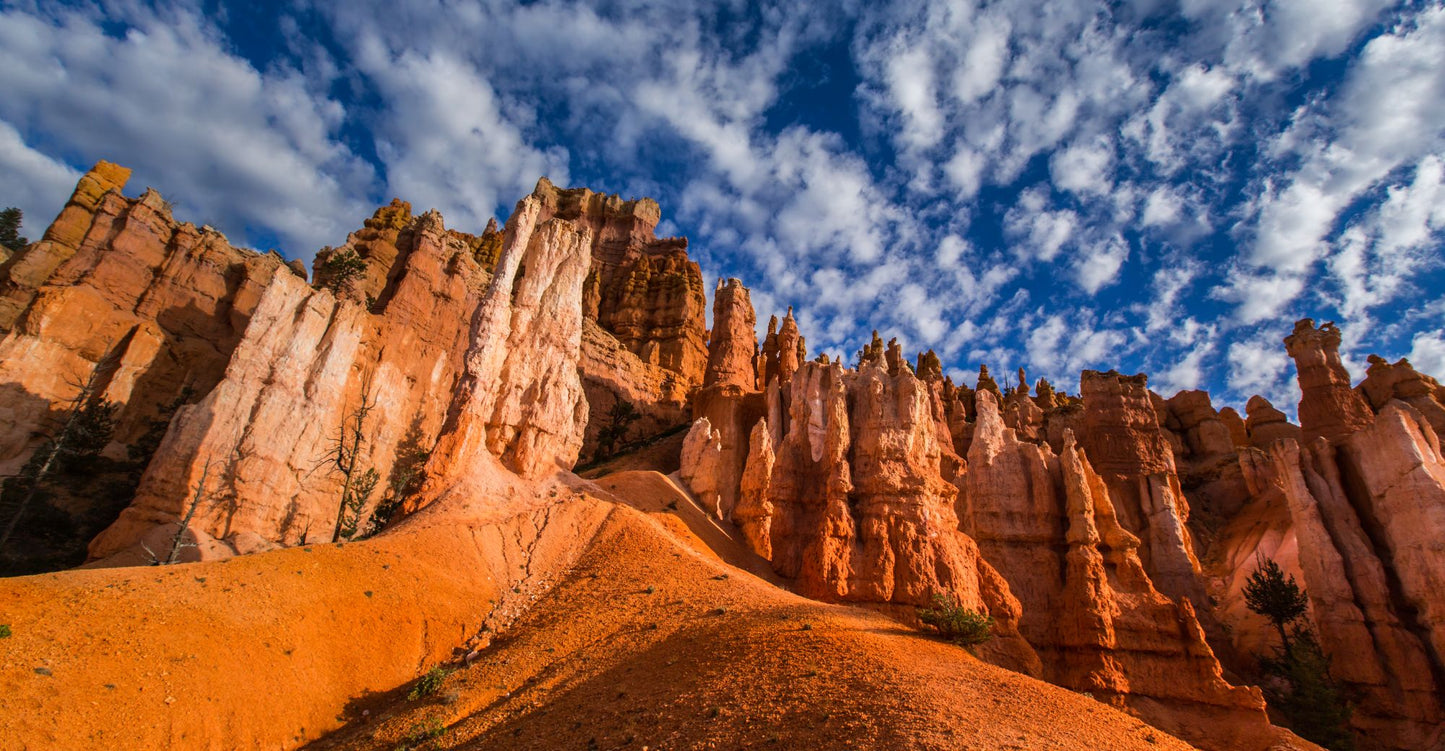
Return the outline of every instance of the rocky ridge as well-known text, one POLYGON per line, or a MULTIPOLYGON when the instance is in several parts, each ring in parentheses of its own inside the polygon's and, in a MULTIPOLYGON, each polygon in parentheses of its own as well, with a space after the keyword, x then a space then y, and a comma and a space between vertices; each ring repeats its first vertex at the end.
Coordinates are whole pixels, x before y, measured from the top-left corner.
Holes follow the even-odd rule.
POLYGON ((0 459, 15 469, 56 426, 80 379, 100 373, 92 400, 116 402, 117 427, 108 454, 121 455, 158 422, 166 430, 126 509, 89 547, 97 565, 143 564, 187 526, 196 544, 186 561, 336 539, 347 516, 344 500, 362 498, 352 520, 362 524, 385 504, 491 513, 483 498, 508 497, 630 441, 693 423, 681 445, 679 476, 719 529, 730 530, 790 588, 811 599, 876 607, 906 622, 940 593, 995 617, 995 636, 981 656, 1118 706, 1205 749, 1289 748, 1294 741, 1269 724, 1253 657, 1270 644, 1260 619, 1242 606, 1240 590, 1258 555, 1273 557, 1309 588, 1313 623, 1338 679, 1358 697, 1353 723, 1363 748, 1430 749, 1441 746, 1445 565, 1435 540, 1445 523, 1445 470, 1438 433, 1445 419, 1445 388, 1406 363, 1373 358, 1366 379, 1354 388, 1338 354, 1339 330, 1303 319, 1284 343, 1300 370, 1300 425, 1257 396, 1241 415, 1197 391, 1161 398, 1141 375, 1085 371, 1077 397, 1019 373, 1001 387, 984 366, 973 388, 951 381, 931 351, 908 362, 897 343, 875 335, 852 366, 809 357, 791 310, 758 341, 756 312, 740 280, 718 280, 709 333, 701 275, 681 239, 655 239, 658 205, 540 183, 505 223, 474 235, 448 229, 435 211, 418 216, 401 200, 382 207, 340 246, 318 252, 314 279, 277 256, 234 247, 213 230, 177 223, 158 193, 124 198, 125 169, 103 163, 86 176, 45 238, 0 266, 0 413, 13 417, 0 439, 0 459))

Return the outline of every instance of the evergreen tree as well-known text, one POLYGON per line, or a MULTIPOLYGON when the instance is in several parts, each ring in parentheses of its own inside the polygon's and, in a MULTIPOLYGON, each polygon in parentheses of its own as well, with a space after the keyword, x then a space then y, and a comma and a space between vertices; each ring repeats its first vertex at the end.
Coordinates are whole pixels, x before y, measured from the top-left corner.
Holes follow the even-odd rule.
POLYGON ((1304 738, 1334 751, 1353 751, 1353 738, 1348 728, 1351 709, 1343 690, 1329 674, 1329 661, 1305 619, 1308 601, 1305 591, 1271 559, 1261 559, 1246 583, 1243 592, 1248 609, 1269 619, 1279 635, 1282 643, 1273 657, 1260 657, 1260 663, 1265 672, 1276 679, 1276 687, 1266 689, 1270 702, 1288 719, 1290 728, 1304 738))
POLYGON ((23 213, 20 208, 10 207, 0 211, 0 245, 17 252, 29 244, 28 239, 19 234, 23 220, 23 213))
POLYGON ((1292 575, 1286 576, 1274 560, 1266 558, 1257 561, 1257 567, 1249 577, 1243 592, 1247 608, 1268 618, 1280 636, 1282 644, 1287 651, 1290 644, 1287 626, 1305 615, 1308 603, 1306 594, 1296 583, 1292 575))

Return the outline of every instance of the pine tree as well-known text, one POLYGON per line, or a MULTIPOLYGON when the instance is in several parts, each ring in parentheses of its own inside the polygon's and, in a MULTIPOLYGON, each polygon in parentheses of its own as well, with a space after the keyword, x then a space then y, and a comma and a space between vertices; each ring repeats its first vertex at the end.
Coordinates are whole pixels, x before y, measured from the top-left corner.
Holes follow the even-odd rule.
POLYGON ((1264 558, 1257 561, 1257 567, 1249 577, 1243 592, 1247 607, 1252 611, 1268 618, 1280 636, 1282 644, 1287 651, 1291 641, 1286 627, 1306 614, 1308 601, 1306 594, 1297 584, 1292 575, 1287 576, 1273 559, 1264 558))
POLYGON ((1291 575, 1287 576, 1275 561, 1263 557, 1248 579, 1243 592, 1247 608, 1268 618, 1280 636, 1281 644, 1273 657, 1260 657, 1260 663, 1265 672, 1277 679, 1281 688, 1267 691, 1271 703, 1288 718, 1290 727, 1301 736, 1334 751, 1353 751, 1353 738, 1348 728, 1351 709, 1341 686, 1329 675, 1329 661, 1305 619, 1308 602, 1307 595, 1291 575))
POLYGON ((10 207, 0 211, 0 245, 18 252, 29 244, 29 240, 19 234, 23 220, 23 212, 20 208, 10 207))

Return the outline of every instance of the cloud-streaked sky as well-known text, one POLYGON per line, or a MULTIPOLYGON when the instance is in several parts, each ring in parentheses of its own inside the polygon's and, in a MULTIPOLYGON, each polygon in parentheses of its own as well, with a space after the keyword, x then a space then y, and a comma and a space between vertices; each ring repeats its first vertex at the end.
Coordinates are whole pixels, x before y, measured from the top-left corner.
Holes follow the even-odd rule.
POLYGON ((337 244, 392 195, 442 211, 450 227, 475 232, 529 191, 538 177, 661 201, 665 234, 686 234, 705 275, 743 278, 763 319, 793 304, 812 352, 854 353, 875 328, 915 351, 934 347, 949 370, 971 382, 980 361, 1002 374, 1021 366, 1073 391, 1082 367, 1145 371, 1160 393, 1204 387, 1229 404, 1261 392, 1291 412, 1297 393, 1281 341, 1298 317, 1336 320, 1345 328, 1347 359, 1361 378, 1366 353, 1409 357, 1423 370, 1445 376, 1445 270, 1445 5, 1374 0, 1190 0, 775 3, 660 1, 487 3, 446 0, 143 3, 137 0, 0 3, 0 206, 20 205, 33 238, 57 212, 81 172, 99 158, 134 167, 133 191, 150 184, 176 203, 179 218, 215 225, 236 241, 307 260, 323 245, 337 244))

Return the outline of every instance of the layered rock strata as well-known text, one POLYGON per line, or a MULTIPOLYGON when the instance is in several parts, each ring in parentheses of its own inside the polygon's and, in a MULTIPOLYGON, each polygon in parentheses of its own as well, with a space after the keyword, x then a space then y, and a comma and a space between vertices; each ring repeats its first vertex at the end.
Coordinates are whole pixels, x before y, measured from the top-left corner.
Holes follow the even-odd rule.
MULTIPOLYGON (((341 440, 356 454, 351 479, 372 469, 380 481, 363 514, 397 488, 399 456, 429 452, 437 440, 464 369, 471 320, 491 275, 471 237, 446 230, 440 215, 429 211, 383 242, 398 270, 369 276, 359 289, 314 288, 285 268, 274 272, 223 379, 197 404, 179 411, 133 501, 113 526, 91 543, 91 558, 105 558, 137 544, 158 525, 168 525, 185 514, 193 498, 202 500, 190 528, 202 536, 225 541, 239 553, 269 546, 333 539, 346 475, 336 465, 333 454, 341 440)), ((367 260, 381 243, 372 226, 352 235, 344 248, 367 260)), ((385 220, 388 208, 382 208, 373 221, 385 220)))
POLYGON ((98 388, 93 398, 117 404, 113 454, 120 456, 168 406, 187 393, 204 394, 219 381, 267 285, 284 264, 278 256, 235 248, 215 230, 173 220, 169 205, 151 189, 135 200, 121 195, 130 171, 103 161, 81 179, 69 202, 41 239, 0 267, 0 460, 0 475, 15 472, 40 440, 57 432, 63 412, 82 384, 98 371, 98 388))

